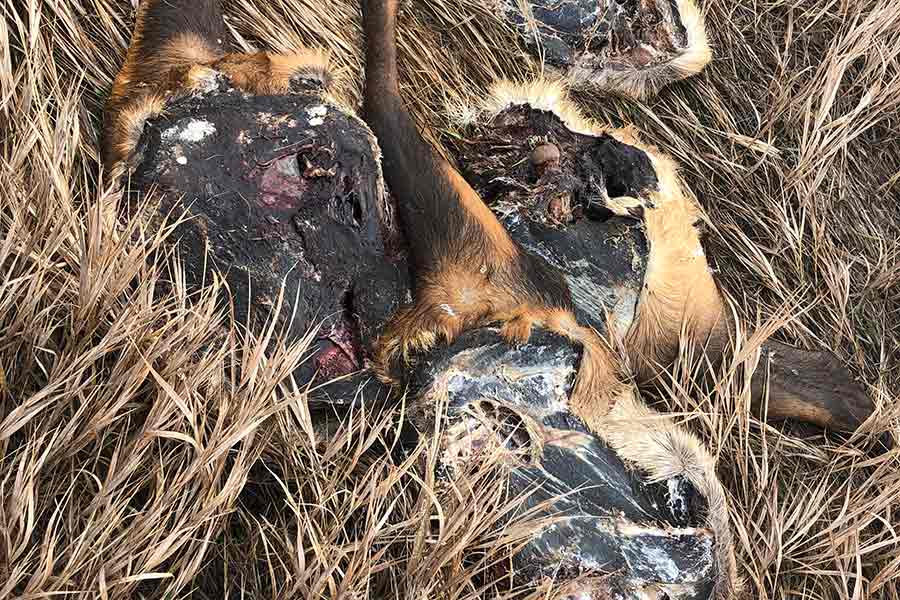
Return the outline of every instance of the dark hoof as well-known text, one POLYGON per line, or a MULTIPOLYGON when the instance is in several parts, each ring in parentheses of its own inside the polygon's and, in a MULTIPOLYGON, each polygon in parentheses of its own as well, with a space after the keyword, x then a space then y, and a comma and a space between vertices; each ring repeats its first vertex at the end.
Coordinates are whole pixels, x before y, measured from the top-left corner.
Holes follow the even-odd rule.
POLYGON ((763 344, 763 355, 752 379, 755 400, 763 398, 768 375, 768 398, 767 415, 770 420, 791 419, 815 424, 834 431, 853 433, 872 415, 875 409, 874 402, 859 383, 853 379, 847 367, 831 353, 803 351, 772 340, 763 344))

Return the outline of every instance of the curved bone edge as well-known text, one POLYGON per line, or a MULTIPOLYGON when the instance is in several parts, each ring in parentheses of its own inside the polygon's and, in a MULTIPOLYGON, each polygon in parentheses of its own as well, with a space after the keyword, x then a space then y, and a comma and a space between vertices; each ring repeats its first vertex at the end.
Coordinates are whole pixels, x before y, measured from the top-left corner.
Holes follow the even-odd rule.
MULTIPOLYGON (((536 423, 540 456, 536 465, 511 458, 508 492, 512 497, 531 491, 518 510, 525 511, 565 493, 548 514, 570 517, 539 533, 516 558, 515 566, 523 576, 534 578, 555 571, 563 557, 574 572, 597 569, 621 575, 614 588, 629 591, 648 584, 694 584, 705 589, 715 582, 717 564, 713 532, 705 528, 705 501, 684 478, 676 475, 663 482, 649 483, 602 439, 592 434, 567 409, 567 398, 578 355, 565 340, 550 333, 535 330, 529 343, 513 349, 494 330, 485 328, 464 334, 450 346, 434 351, 415 381, 424 392, 418 409, 420 426, 427 433, 434 407, 442 404, 434 395, 447 394, 449 422, 445 437, 452 431, 472 431, 468 427, 454 428, 453 424, 466 421, 470 404, 486 397, 536 423)), ((438 476, 452 477, 453 461, 466 457, 443 454, 438 476)))
MULTIPOLYGON (((158 205, 150 206, 146 218, 157 227, 164 217, 177 219, 185 210, 188 218, 174 232, 188 285, 194 288, 220 274, 228 285, 236 318, 257 332, 273 317, 285 343, 297 343, 318 327, 307 354, 311 356, 294 375, 301 386, 318 374, 319 382, 359 370, 363 364, 363 349, 405 298, 409 288, 407 267, 395 247, 396 225, 380 171, 380 151, 370 131, 360 119, 324 98, 316 80, 298 79, 288 95, 252 96, 233 88, 225 76, 218 75, 201 92, 171 100, 163 114, 148 120, 138 146, 136 167, 130 181, 129 197, 133 211, 152 189, 163 193, 158 205), (283 307, 274 314, 283 285, 283 307)), ((347 397, 336 389, 318 394, 325 401, 347 397)))

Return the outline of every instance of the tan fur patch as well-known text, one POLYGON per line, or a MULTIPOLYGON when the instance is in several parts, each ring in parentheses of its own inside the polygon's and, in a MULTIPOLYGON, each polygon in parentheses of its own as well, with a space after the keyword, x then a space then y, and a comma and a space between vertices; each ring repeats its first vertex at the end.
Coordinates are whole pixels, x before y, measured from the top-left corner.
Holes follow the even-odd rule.
POLYGON ((767 419, 781 419, 790 418, 817 425, 824 428, 830 428, 834 423, 835 419, 833 414, 826 406, 813 404, 798 396, 786 396, 782 394, 773 393, 769 398, 767 414, 767 419))
POLYGON ((564 336, 582 346, 582 356, 574 387, 570 399, 570 404, 574 413, 585 421, 589 428, 602 421, 623 394, 628 394, 631 387, 625 380, 621 370, 622 361, 615 353, 609 344, 591 328, 580 325, 570 311, 555 310, 545 317, 545 326, 552 331, 564 336))
POLYGON ((644 207, 644 204, 639 199, 628 196, 621 196, 617 197, 609 198, 604 205, 616 215, 623 216, 628 216, 633 214, 632 210, 644 207))
POLYGON ((170 68, 186 67, 196 64, 206 64, 212 62, 221 55, 221 51, 217 48, 211 46, 203 39, 194 34, 188 33, 180 33, 155 56, 153 60, 170 68))
POLYGON ((711 455, 696 437, 676 425, 671 417, 659 413, 648 407, 631 392, 619 397, 606 418, 591 427, 624 459, 639 467, 651 481, 660 481, 678 476, 684 476, 707 501, 706 525, 715 535, 720 578, 713 596, 718 599, 729 599, 741 597, 743 583, 737 574, 727 497, 715 471, 715 463, 711 455))
POLYGON ((328 57, 323 51, 305 50, 291 54, 282 55, 265 52, 250 54, 229 54, 214 63, 213 67, 220 70, 228 76, 236 87, 248 93, 260 95, 274 95, 289 92, 292 78, 305 76, 328 84, 328 57))
POLYGON ((726 326, 725 307, 707 262, 695 224, 698 213, 695 204, 676 187, 650 196, 656 208, 645 210, 644 219, 650 250, 643 288, 639 298, 635 320, 627 334, 625 344, 641 381, 655 376, 657 364, 665 368, 676 358, 683 324, 689 340, 701 343, 716 330, 726 326))
POLYGON ((705 27, 705 19, 700 9, 693 0, 677 0, 677 5, 681 20, 687 35, 687 47, 674 62, 673 67, 681 72, 685 78, 698 73, 711 61, 713 52, 709 42, 705 27))
POLYGON ((152 92, 137 97, 120 110, 115 117, 112 128, 108 130, 106 143, 109 147, 108 169, 115 169, 117 163, 128 159, 135 150, 147 121, 161 114, 165 110, 166 100, 162 94, 152 92))
POLYGON ((587 135, 600 135, 607 132, 611 129, 585 117, 577 106, 569 100, 565 83, 559 79, 539 78, 528 82, 516 82, 509 80, 500 80, 491 86, 489 93, 480 106, 459 111, 466 114, 483 114, 488 118, 495 116, 511 105, 530 105, 533 109, 550 111, 557 115, 571 131, 587 135))
POLYGON ((318 80, 325 84, 329 82, 329 65, 330 61, 329 54, 323 50, 305 49, 291 54, 269 54, 271 65, 271 76, 273 81, 278 82, 278 85, 289 85, 291 79, 299 76, 318 80))
POLYGON ((141 88, 150 87, 163 88, 170 82, 172 70, 188 68, 192 65, 210 63, 221 55, 218 49, 210 47, 202 38, 190 33, 179 34, 152 56, 144 56, 141 47, 140 23, 138 23, 133 41, 129 48, 124 65, 114 81, 111 99, 125 98, 139 92, 141 88))
POLYGON ((677 0, 677 6, 681 21, 686 31, 687 42, 686 47, 668 61, 646 68, 636 68, 620 70, 606 69, 599 73, 592 69, 571 69, 566 75, 566 79, 574 85, 584 84, 635 98, 647 98, 669 84, 697 74, 702 71, 712 58, 712 52, 707 37, 703 15, 694 0, 677 0))
POLYGON ((105 136, 103 153, 106 172, 111 174, 119 162, 128 158, 134 150, 146 121, 162 111, 168 98, 179 91, 185 80, 184 73, 190 73, 194 64, 212 62, 222 53, 195 34, 183 33, 174 36, 172 40, 151 56, 145 55, 142 48, 142 16, 141 12, 122 68, 115 79, 104 115, 105 136))
POLYGON ((215 79, 219 72, 208 66, 201 64, 195 64, 190 67, 184 78, 184 84, 185 88, 193 92, 198 92, 206 90, 215 84, 215 79))

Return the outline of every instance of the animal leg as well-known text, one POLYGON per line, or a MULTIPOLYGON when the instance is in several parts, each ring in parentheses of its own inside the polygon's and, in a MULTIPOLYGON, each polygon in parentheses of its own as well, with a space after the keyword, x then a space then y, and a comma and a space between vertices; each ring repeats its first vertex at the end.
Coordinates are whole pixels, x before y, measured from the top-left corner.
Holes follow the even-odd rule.
MULTIPOLYGON (((660 182, 664 183, 659 194, 652 194, 643 214, 650 251, 645 283, 639 302, 635 321, 627 335, 625 344, 639 382, 648 382, 672 365, 682 350, 713 368, 720 364, 726 347, 731 344, 733 323, 707 262, 695 224, 700 216, 694 201, 682 192, 667 159, 659 159, 656 164, 661 171, 660 182)), ((852 379, 848 370, 830 353, 798 350, 774 341, 762 344, 763 360, 752 377, 752 405, 756 414, 762 414, 767 395, 767 417, 771 420, 790 418, 837 430, 853 431, 874 412, 874 404, 861 386, 852 379)))
POLYGON ((761 360, 752 377, 751 384, 755 412, 771 420, 794 419, 815 424, 822 427, 848 432, 856 430, 874 411, 874 403, 861 385, 853 379, 847 368, 832 353, 804 351, 771 340, 763 343, 761 360))
POLYGON ((128 158, 136 146, 146 120, 162 112, 167 95, 181 84, 179 80, 192 65, 210 63, 224 54, 225 29, 220 0, 142 0, 138 6, 135 26, 124 64, 116 78, 105 109, 103 154, 104 166, 109 173, 120 161, 128 158))
POLYGON ((418 287, 415 309, 400 314, 398 323, 414 334, 390 326, 375 350, 381 373, 391 369, 384 361, 410 347, 422 346, 447 335, 446 317, 434 318, 442 310, 453 317, 454 336, 464 328, 501 321, 505 336, 523 342, 534 324, 543 323, 581 344, 584 350, 571 403, 602 415, 610 404, 589 394, 615 389, 622 384, 612 360, 602 366, 595 363, 606 358, 596 351, 597 341, 576 324, 570 292, 563 276, 539 257, 528 254, 512 240, 507 231, 466 180, 423 139, 400 97, 397 63, 396 23, 399 0, 363 0, 366 49, 365 118, 381 144, 385 180, 398 201, 401 222, 409 242, 417 279, 428 283, 418 287), (429 315, 417 324, 413 315, 429 315))

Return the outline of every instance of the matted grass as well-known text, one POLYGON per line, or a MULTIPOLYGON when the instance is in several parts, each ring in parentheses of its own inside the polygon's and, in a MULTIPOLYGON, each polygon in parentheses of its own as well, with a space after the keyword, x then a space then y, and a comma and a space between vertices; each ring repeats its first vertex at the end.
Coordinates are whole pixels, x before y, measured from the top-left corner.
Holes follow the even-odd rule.
MULTIPOLYGON (((528 531, 528 523, 498 531, 491 525, 504 507, 482 468, 453 490, 439 490, 421 468, 434 454, 425 446, 398 465, 369 451, 391 437, 399 412, 360 412, 325 436, 312 426, 303 395, 285 379, 304 354, 303 342, 264 356, 265 338, 240 331, 214 301, 225 291, 215 283, 192 298, 179 280, 166 275, 177 262, 159 233, 116 222, 117 194, 98 188, 98 123, 103 99, 123 56, 134 17, 128 0, 5 0, 0 30, 0 278, 0 598, 245 597, 249 598, 478 597, 478 576, 528 531)), ((711 218, 707 246, 724 284, 753 326, 749 350, 771 332, 793 344, 834 349, 869 386, 881 411, 849 442, 806 428, 763 425, 747 416, 747 382, 727 374, 711 395, 699 392, 685 373, 663 401, 709 444, 730 495, 740 568, 753 598, 900 598, 900 462, 897 451, 873 457, 865 452, 870 437, 897 428, 900 388, 900 10, 896 0, 790 2, 710 0, 704 3, 716 58, 705 72, 643 103, 582 93, 578 98, 599 121, 634 124, 646 139, 673 155, 711 218)), ((498 75, 525 76, 531 72, 486 1, 415 1, 402 20, 401 42, 406 94, 437 139, 447 127, 447 113, 462 110, 498 75)), ((358 98, 360 66, 358 8, 353 0, 235 0, 226 4, 230 28, 242 44, 285 51, 303 44, 329 47, 348 103, 358 98)))

